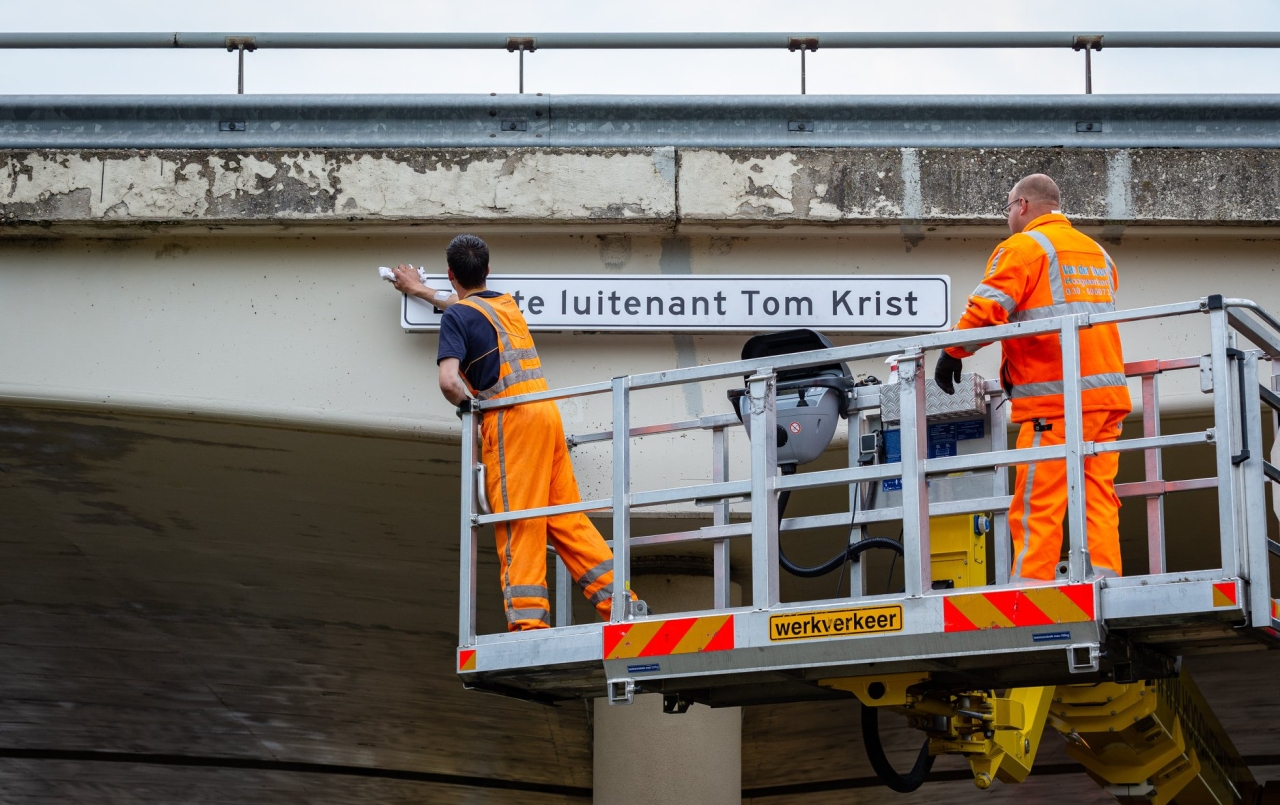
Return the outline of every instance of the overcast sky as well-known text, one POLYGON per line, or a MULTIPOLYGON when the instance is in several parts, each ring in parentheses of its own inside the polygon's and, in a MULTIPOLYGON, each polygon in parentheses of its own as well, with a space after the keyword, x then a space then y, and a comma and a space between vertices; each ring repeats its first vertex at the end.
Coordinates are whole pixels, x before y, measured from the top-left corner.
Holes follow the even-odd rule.
MULTIPOLYGON (((415 0, 1 0, 6 28, 12 31, 213 31, 227 33, 266 31, 489 31, 514 34, 547 31, 777 31, 796 33, 831 31, 1069 31, 1075 33, 1136 30, 1221 31, 1280 31, 1280 0, 1076 0, 1051 3, 1020 0, 881 0, 874 2, 807 0, 644 0, 635 4, 597 0, 479 0, 444 2, 415 0)), ((1083 88, 1083 54, 1063 51, 822 51, 808 56, 808 90, 816 94, 1079 93, 1083 88)), ((798 55, 781 51, 546 51, 526 56, 526 92, 653 94, 798 93, 798 55)), ((414 93, 515 92, 517 56, 499 51, 418 52, 388 51, 265 51, 246 55, 247 93, 414 93)), ((220 51, 162 50, 158 51, 0 51, 0 94, 95 93, 235 93, 235 55, 220 51)), ((1093 56, 1095 93, 1280 93, 1280 50, 1106 50, 1093 56)))

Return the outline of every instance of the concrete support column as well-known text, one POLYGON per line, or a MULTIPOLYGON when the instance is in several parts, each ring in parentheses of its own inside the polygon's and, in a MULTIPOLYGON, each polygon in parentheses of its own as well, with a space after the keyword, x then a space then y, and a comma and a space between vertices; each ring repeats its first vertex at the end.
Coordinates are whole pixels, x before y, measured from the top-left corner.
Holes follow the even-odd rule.
MULTIPOLYGON (((596 699, 594 711, 593 781, 595 805, 634 805, 641 802, 653 805, 674 805, 695 802, 705 805, 739 805, 741 797, 741 708, 712 708, 696 704, 683 714, 663 714, 660 694, 640 694, 631 705, 609 705, 607 699, 596 699)), ((711 607, 711 578, 704 576, 657 572, 633 577, 633 587, 660 615, 711 607)), ((741 596, 735 584, 734 598, 741 596)))

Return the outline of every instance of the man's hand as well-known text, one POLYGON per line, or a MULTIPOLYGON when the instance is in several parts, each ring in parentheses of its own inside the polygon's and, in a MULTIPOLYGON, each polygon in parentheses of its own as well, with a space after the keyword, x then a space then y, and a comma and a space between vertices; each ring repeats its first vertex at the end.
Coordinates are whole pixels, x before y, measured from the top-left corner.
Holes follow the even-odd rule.
POLYGON ((422 299, 433 305, 439 310, 443 311, 457 302, 457 295, 447 290, 438 290, 424 284, 421 280, 417 270, 411 265, 400 264, 392 270, 394 277, 393 284, 396 289, 408 295, 422 299))
POLYGON ((397 290, 409 295, 424 298, 428 295, 429 289, 421 281, 417 271, 412 265, 400 264, 392 270, 395 277, 393 284, 397 290))
POLYGON ((954 383, 960 381, 962 370, 962 361, 942 351, 935 367, 934 378, 940 390, 949 395, 955 394, 954 383))

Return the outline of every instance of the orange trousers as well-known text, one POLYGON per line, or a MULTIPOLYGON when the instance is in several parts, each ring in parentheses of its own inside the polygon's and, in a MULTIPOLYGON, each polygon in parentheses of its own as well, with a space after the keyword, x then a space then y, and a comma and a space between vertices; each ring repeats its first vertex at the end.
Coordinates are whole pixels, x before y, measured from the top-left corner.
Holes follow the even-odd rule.
MULTIPOLYGON (((1068 505, 1065 460, 1017 466, 1015 487, 1009 514, 1009 523, 1013 546, 1012 579, 1054 580, 1056 567, 1060 560, 1063 537, 1063 521, 1068 505)), ((1084 462, 1087 533, 1091 562, 1096 575, 1119 576, 1122 572, 1118 530, 1120 501, 1115 492, 1114 481, 1119 466, 1119 453, 1108 453, 1087 457, 1084 462)), ((1027 421, 1022 424, 1017 441, 1018 449, 1063 444, 1065 435, 1064 419, 1027 421), (1036 422, 1044 429, 1037 431, 1036 422)), ((1096 411, 1082 414, 1085 441, 1104 442, 1116 440, 1120 434, 1125 411, 1096 411)))
MULTIPOLYGON (((583 513, 495 524, 504 607, 510 631, 549 627, 550 609, 546 579, 546 564, 548 539, 564 562, 571 577, 603 618, 610 617, 614 558, 604 539, 583 513)), ((581 500, 566 444, 559 409, 548 400, 485 413, 482 422, 483 458, 486 468, 486 491, 491 509, 494 513, 574 503, 581 500)))

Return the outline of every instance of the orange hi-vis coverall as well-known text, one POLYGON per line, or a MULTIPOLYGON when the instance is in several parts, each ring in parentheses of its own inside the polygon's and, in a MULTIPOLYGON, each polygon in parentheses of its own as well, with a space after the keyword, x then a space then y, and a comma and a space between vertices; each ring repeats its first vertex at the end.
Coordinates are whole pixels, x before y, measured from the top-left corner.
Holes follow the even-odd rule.
MULTIPOLYGON (((495 530, 505 611, 510 631, 549 627, 550 609, 546 579, 546 545, 550 541, 578 586, 604 619, 610 618, 614 557, 599 532, 582 512, 496 524, 495 530)), ((481 425, 488 500, 494 513, 567 504, 581 500, 568 452, 559 410, 553 401, 540 401, 485 413, 481 425)), ((510 294, 490 298, 470 297, 459 301, 481 312, 497 332, 500 363, 499 379, 492 388, 471 391, 478 400, 490 400, 548 389, 527 323, 510 294)))
MULTIPOLYGON (((985 277, 972 294, 956 329, 967 329, 1074 314, 1112 312, 1119 279, 1115 264, 1101 246, 1073 228, 1066 217, 1056 212, 1036 217, 1024 230, 1001 242, 988 261, 985 277)), ((1001 379, 1006 388, 1012 388, 1012 422, 1021 423, 1017 448, 1061 445, 1065 438, 1064 426, 1062 348, 1057 332, 1002 341, 1001 379)), ((1012 578, 1053 580, 1061 552, 1063 519, 1067 508, 1066 465, 1062 460, 1018 466, 1009 522, 1014 551, 1012 578)), ((1131 410, 1119 333, 1114 323, 1080 330, 1083 439, 1098 442, 1114 441, 1119 436, 1124 416, 1131 410)), ((1089 456, 1084 461, 1088 545, 1095 574, 1118 577, 1122 572, 1118 530, 1120 502, 1114 490, 1118 453, 1089 456)), ((946 349, 953 358, 966 358, 986 344, 976 343, 946 349)))

